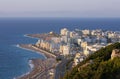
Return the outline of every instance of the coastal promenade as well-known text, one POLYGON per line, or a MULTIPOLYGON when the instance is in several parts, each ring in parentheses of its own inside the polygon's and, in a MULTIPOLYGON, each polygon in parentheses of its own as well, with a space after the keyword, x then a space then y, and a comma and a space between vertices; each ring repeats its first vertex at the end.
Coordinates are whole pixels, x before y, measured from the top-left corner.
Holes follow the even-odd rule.
POLYGON ((43 60, 41 59, 32 59, 32 63, 34 66, 34 67, 31 71, 31 72, 17 79, 54 79, 55 75, 55 69, 57 64, 56 60, 56 56, 48 52, 43 50, 36 47, 31 44, 22 44, 18 46, 25 49, 28 49, 36 52, 42 54, 44 54, 47 58, 43 60))
POLYGON ((36 52, 40 54, 44 54, 46 56, 44 57, 51 58, 56 58, 56 56, 55 55, 48 52, 39 48, 38 48, 31 44, 20 44, 19 47, 22 47, 20 48, 31 50, 36 52))

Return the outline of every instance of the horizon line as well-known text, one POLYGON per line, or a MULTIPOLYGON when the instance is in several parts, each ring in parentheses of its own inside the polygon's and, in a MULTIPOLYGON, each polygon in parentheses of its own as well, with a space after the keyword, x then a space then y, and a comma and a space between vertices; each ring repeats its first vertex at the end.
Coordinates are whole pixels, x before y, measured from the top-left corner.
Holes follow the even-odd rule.
POLYGON ((80 19, 84 18, 82 19, 87 18, 92 18, 90 19, 95 18, 120 18, 120 17, 51 17, 53 16, 47 17, 21 17, 17 16, 19 17, 0 17, 1 18, 80 18, 78 19, 82 18, 80 19))

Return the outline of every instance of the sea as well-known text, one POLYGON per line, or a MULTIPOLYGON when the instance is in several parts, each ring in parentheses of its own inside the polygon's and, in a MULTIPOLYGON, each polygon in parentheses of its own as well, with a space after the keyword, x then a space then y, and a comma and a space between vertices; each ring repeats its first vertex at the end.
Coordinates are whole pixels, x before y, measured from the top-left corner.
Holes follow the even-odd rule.
POLYGON ((43 59, 45 59, 45 56, 41 54, 39 54, 33 51, 23 49, 18 47, 18 44, 27 44, 32 43, 32 44, 36 43, 38 39, 34 38, 30 38, 25 36, 25 34, 29 34, 44 33, 48 33, 51 31, 53 31, 57 33, 60 33, 60 29, 63 28, 67 28, 72 31, 72 30, 77 29, 99 29, 115 31, 120 31, 120 18, 26 18, 22 17, 24 18, 0 18, 0 79, 12 79, 18 77, 27 73, 31 71, 31 68, 29 64, 29 60, 32 59, 38 58, 43 59))

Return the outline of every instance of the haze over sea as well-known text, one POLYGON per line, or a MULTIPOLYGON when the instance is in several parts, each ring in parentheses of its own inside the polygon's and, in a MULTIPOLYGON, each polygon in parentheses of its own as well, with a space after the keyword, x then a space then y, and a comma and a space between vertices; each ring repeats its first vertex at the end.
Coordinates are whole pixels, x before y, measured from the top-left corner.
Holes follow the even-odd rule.
POLYGON ((24 34, 42 33, 45 33, 50 31, 54 31, 58 33, 59 33, 60 29, 65 27, 71 30, 78 29, 102 29, 107 30, 120 31, 120 18, 84 18, 1 18, 0 21, 0 79, 13 79, 13 78, 24 74, 30 71, 31 69, 28 63, 29 59, 35 58, 39 58, 44 59, 44 56, 33 52, 31 51, 26 50, 16 47, 17 44, 24 44, 33 43, 37 42, 37 39, 32 38, 24 37, 24 34))

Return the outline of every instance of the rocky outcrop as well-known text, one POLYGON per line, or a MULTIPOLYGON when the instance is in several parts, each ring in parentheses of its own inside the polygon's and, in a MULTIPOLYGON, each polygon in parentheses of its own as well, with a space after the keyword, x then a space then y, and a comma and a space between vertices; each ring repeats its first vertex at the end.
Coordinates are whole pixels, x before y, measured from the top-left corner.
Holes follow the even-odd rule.
POLYGON ((111 58, 112 59, 114 59, 116 57, 120 57, 120 49, 115 49, 112 51, 111 58))

